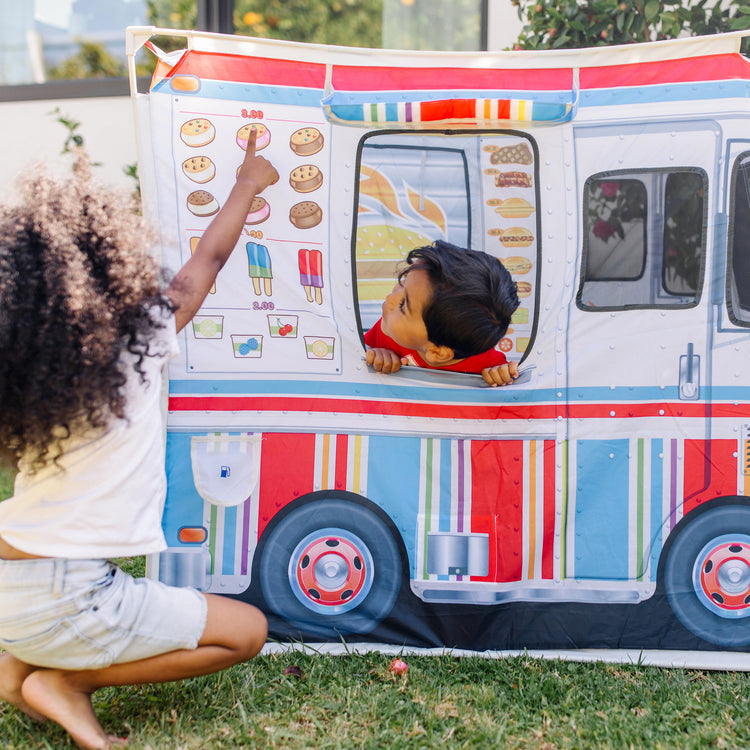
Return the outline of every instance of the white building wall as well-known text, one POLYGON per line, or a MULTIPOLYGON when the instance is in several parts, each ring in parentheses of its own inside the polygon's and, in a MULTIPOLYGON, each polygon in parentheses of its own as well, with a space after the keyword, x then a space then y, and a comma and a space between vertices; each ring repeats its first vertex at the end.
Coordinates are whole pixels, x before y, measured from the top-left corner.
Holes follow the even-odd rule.
POLYGON ((82 123, 76 132, 83 137, 85 147, 93 161, 102 163, 93 170, 96 178, 109 186, 131 190, 135 188, 135 181, 124 174, 123 168, 136 162, 136 145, 132 103, 129 96, 93 97, 76 99, 0 102, 0 116, 6 136, 0 140, 0 163, 4 164, 0 181, 0 202, 8 202, 14 197, 16 177, 36 164, 45 164, 52 173, 62 176, 70 171, 73 160, 71 154, 61 154, 68 132, 67 128, 55 120, 59 116, 53 113, 58 106, 62 115, 82 123))

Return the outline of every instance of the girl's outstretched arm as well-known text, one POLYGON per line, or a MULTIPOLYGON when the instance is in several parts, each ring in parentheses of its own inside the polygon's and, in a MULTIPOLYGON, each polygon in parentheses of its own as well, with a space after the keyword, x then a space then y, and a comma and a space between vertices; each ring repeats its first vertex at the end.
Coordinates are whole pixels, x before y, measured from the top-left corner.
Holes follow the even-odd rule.
POLYGON ((191 257, 179 271, 167 289, 166 294, 176 306, 176 327, 179 332, 194 316, 208 293, 218 274, 233 250, 244 225, 244 221, 253 199, 268 186, 278 181, 279 175, 273 165, 264 158, 255 154, 256 132, 251 130, 244 161, 239 170, 237 179, 223 207, 204 233, 191 257))

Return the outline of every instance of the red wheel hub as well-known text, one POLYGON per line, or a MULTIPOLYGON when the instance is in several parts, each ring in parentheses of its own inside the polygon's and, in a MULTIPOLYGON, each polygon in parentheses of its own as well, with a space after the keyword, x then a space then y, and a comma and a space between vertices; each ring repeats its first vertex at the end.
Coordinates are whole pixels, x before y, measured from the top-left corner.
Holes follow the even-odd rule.
POLYGON ((319 605, 334 606, 345 604, 358 594, 365 583, 367 572, 365 568, 364 559, 355 545, 349 540, 339 537, 328 536, 316 539, 307 544, 297 558, 295 573, 300 590, 312 601, 319 605))
POLYGON ((722 609, 729 610, 747 609, 750 604, 750 545, 739 541, 731 541, 718 545, 710 550, 703 561, 700 571, 700 585, 705 595, 716 605, 722 609))

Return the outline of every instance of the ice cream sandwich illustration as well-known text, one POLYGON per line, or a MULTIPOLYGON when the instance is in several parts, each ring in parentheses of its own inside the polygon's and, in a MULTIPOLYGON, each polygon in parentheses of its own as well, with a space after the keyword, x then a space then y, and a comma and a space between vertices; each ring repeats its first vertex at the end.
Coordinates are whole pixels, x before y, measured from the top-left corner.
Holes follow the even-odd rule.
POLYGON ((300 156, 309 156, 318 153, 323 147, 324 139, 319 129, 312 127, 308 127, 297 130, 293 133, 290 139, 290 147, 294 153, 300 156))
POLYGON ((526 218, 532 214, 536 209, 525 199, 516 197, 512 197, 501 201, 494 210, 504 218, 526 218))
POLYGON ((251 242, 246 243, 246 249, 248 257, 248 272, 253 284, 254 292, 259 297, 264 290, 267 296, 271 296, 272 292, 272 268, 270 255, 266 246, 251 242))
POLYGON ((289 215, 290 222, 296 227, 300 229, 308 229, 317 226, 322 220, 322 211, 319 205, 312 201, 303 201, 292 206, 289 215))
POLYGON ((501 172, 495 175, 495 187, 524 187, 529 188, 533 186, 533 181, 531 175, 525 172, 517 171, 513 171, 509 172, 501 172))
POLYGON ((214 215, 218 212, 220 207, 218 202, 212 194, 203 190, 191 192, 187 199, 187 208, 195 215, 201 217, 206 217, 214 215))
POLYGON ((320 250, 300 249, 298 253, 298 261, 300 276, 300 283, 304 288, 308 302, 313 302, 313 293, 316 303, 322 305, 322 290, 323 286, 322 269, 322 254, 320 250))
POLYGON ((499 148, 492 153, 489 160, 493 164, 506 164, 513 163, 527 165, 532 163, 533 159, 531 152, 527 144, 523 142, 512 146, 504 146, 499 148))
POLYGON ((202 156, 197 156, 185 160, 182 164, 183 173, 192 181, 201 184, 208 182, 214 178, 216 171, 215 165, 208 157, 202 156))
POLYGON ((253 200, 250 207, 244 223, 250 225, 258 224, 266 220, 270 215, 270 206, 266 200, 260 196, 256 196, 253 200))
POLYGON ((209 144, 214 140, 216 133, 215 127, 208 119, 202 118, 196 118, 186 122, 181 126, 180 133, 181 140, 189 146, 193 148, 201 147, 209 144))
POLYGON ((320 187, 323 181, 323 176, 320 170, 317 166, 308 164, 297 167, 290 173, 290 184, 295 191, 302 193, 312 192, 320 187))
POLYGON ((238 131, 236 137, 237 144, 244 150, 247 150, 248 141, 251 131, 256 131, 255 152, 260 151, 269 145, 271 138, 271 134, 267 127, 260 123, 253 123, 242 126, 238 131))

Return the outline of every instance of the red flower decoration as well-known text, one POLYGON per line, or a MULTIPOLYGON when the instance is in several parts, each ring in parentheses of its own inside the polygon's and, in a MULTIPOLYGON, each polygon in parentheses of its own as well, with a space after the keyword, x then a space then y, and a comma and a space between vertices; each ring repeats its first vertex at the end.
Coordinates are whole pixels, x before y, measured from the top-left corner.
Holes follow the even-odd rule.
POLYGON ((611 224, 599 218, 596 222, 593 228, 593 235, 606 242, 615 232, 615 231, 611 224))

